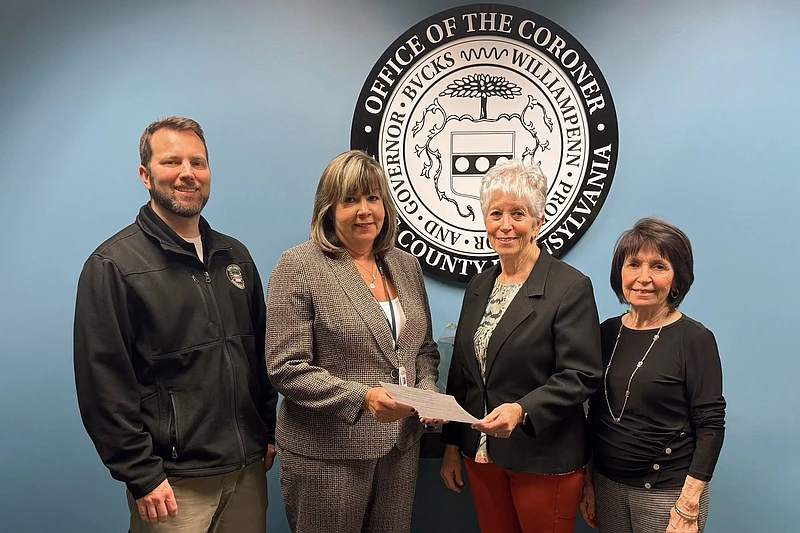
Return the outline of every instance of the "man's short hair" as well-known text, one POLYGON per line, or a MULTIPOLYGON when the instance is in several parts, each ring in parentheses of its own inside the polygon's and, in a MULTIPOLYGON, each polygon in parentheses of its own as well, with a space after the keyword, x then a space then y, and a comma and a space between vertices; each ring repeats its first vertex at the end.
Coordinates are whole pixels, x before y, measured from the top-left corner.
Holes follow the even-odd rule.
POLYGON ((150 167, 149 167, 153 152, 151 143, 152 137, 157 130, 166 129, 179 132, 188 131, 194 132, 200 139, 203 143, 205 149, 206 161, 208 161, 208 151, 203 131, 199 123, 192 119, 178 116, 170 116, 152 123, 145 129, 140 139, 139 149, 141 165, 145 167, 149 173, 150 167))

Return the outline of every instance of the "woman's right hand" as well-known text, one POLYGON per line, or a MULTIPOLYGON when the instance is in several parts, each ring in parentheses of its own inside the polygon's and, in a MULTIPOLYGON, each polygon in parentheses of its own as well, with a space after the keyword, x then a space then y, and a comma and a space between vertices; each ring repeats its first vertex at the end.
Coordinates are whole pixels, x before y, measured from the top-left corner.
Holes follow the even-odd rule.
POLYGON ((377 421, 386 423, 393 422, 416 414, 414 408, 408 405, 396 402, 383 387, 373 387, 367 393, 364 402, 364 406, 373 416, 377 421))
POLYGON ((452 445, 447 445, 445 451, 440 474, 447 488, 460 494, 463 489, 462 462, 458 446, 452 445))
POLYGON ((594 529, 598 529, 595 511, 595 497, 593 485, 591 479, 586 479, 584 485, 583 492, 580 504, 580 510, 584 520, 588 525, 594 529))

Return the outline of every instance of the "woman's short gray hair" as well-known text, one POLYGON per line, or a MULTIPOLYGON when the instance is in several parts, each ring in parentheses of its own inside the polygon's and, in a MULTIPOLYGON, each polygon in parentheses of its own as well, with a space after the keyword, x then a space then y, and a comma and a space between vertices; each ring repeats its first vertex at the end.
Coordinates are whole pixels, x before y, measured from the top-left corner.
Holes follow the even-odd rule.
POLYGON ((492 199, 499 193, 519 198, 524 201, 534 219, 539 220, 544 212, 547 192, 547 179, 537 164, 529 164, 517 159, 513 159, 496 165, 486 172, 481 181, 480 190, 480 205, 484 219, 486 219, 492 199))

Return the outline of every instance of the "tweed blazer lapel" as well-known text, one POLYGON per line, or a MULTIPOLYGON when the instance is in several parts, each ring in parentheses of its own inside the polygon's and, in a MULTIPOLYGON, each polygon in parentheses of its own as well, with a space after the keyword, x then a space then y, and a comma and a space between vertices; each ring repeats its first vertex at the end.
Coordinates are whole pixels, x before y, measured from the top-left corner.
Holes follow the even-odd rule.
POLYGON ((487 347, 486 362, 486 377, 487 381, 500 349, 517 327, 535 313, 535 298, 544 294, 544 288, 553 258, 545 251, 542 251, 531 273, 507 308, 492 334, 487 347))
POLYGON ((394 366, 398 366, 398 358, 395 351, 393 337, 384 313, 359 274, 355 265, 345 251, 334 256, 325 255, 335 276, 346 295, 372 333, 383 354, 394 366))

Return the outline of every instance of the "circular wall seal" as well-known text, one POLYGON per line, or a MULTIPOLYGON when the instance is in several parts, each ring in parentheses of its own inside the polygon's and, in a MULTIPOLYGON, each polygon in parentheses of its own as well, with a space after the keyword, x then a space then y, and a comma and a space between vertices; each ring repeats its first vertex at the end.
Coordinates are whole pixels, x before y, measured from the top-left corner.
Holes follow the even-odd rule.
POLYGON ((387 172, 399 215, 398 246, 418 257, 425 272, 463 283, 498 260, 488 243, 477 191, 483 174, 496 163, 515 158, 538 164, 548 179, 548 195, 539 242, 557 258, 567 252, 594 221, 609 191, 617 161, 618 125, 610 90, 597 65, 581 44, 564 29, 540 15, 510 5, 476 4, 446 10, 417 24, 397 39, 375 64, 360 93, 352 123, 351 148, 365 150, 378 159, 387 172))

